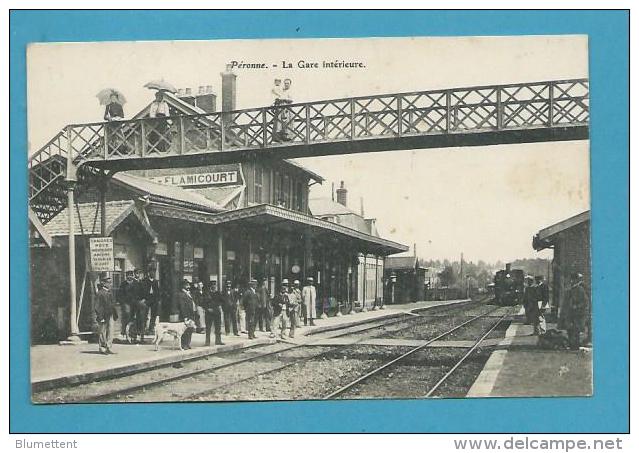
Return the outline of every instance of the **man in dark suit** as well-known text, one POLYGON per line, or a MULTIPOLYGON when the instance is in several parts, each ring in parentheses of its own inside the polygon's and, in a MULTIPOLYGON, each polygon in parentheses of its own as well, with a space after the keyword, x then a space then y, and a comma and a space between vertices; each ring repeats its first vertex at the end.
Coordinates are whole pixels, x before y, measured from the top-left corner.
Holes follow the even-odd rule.
POLYGON ((224 291, 222 292, 224 316, 225 332, 226 335, 230 335, 232 329, 234 335, 239 336, 238 330, 237 313, 237 306, 235 294, 232 288, 232 283, 229 279, 226 283, 224 291))
POLYGON ((217 289, 217 283, 214 279, 210 284, 208 288, 206 288, 202 297, 201 307, 204 311, 205 315, 205 346, 210 346, 211 327, 214 326, 215 340, 215 345, 224 345, 221 339, 221 309, 224 304, 222 294, 217 289))
POLYGON ((571 279, 571 287, 568 289, 566 302, 562 305, 562 316, 566 317, 567 330, 570 349, 578 350, 580 346, 580 334, 585 330, 587 321, 590 316, 590 303, 588 295, 584 287, 582 274, 577 272, 572 274, 571 279))
MULTIPOLYGON (((190 282, 185 279, 182 283, 182 290, 177 295, 177 299, 180 318, 182 322, 195 319, 195 304, 189 290, 190 288, 190 282)), ((182 349, 191 349, 190 343, 193 330, 192 328, 187 328, 181 338, 182 349)))
POLYGON ((141 299, 143 299, 148 310, 150 310, 150 316, 149 331, 151 335, 154 331, 155 321, 157 316, 160 311, 160 295, 159 282, 155 278, 155 267, 151 266, 147 270, 147 277, 140 282, 140 287, 141 299))
POLYGON ((115 354, 111 349, 113 338, 113 321, 117 319, 117 314, 114 303, 113 296, 110 290, 111 279, 107 273, 103 273, 100 278, 95 306, 95 311, 96 321, 98 325, 98 332, 99 352, 103 354, 115 354))
POLYGON ((136 327, 136 331, 140 336, 140 343, 144 343, 146 324, 148 313, 148 307, 142 293, 142 270, 137 267, 134 271, 134 278, 131 285, 131 289, 134 299, 136 327))
POLYGON ((134 283, 134 273, 131 269, 126 272, 126 278, 124 282, 122 282, 117 292, 117 302, 120 306, 121 312, 121 334, 124 338, 127 324, 135 318, 136 306, 137 302, 136 297, 137 297, 136 290, 134 283))
POLYGON ((249 339, 255 339, 256 315, 257 309, 259 302, 256 290, 257 282, 254 278, 249 281, 249 288, 244 293, 242 297, 242 305, 246 314, 246 325, 249 339))

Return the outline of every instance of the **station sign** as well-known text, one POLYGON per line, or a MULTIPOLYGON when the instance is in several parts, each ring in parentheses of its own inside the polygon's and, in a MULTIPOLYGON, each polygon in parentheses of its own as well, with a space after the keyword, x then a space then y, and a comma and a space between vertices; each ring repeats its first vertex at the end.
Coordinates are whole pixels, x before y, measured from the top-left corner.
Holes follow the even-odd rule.
POLYGON ((218 185, 231 184, 238 184, 238 171, 225 171, 223 172, 213 172, 195 173, 168 175, 149 177, 151 181, 161 184, 184 187, 192 187, 218 185))
POLYGON ((114 246, 112 237, 94 237, 90 239, 90 249, 91 269, 95 272, 113 272, 115 267, 114 256, 114 246))

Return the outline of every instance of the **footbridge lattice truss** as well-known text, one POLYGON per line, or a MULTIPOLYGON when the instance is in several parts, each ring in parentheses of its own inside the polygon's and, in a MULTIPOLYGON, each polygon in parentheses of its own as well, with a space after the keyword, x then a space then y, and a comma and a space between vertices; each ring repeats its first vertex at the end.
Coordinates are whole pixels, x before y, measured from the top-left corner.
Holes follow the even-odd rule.
POLYGON ((29 159, 29 204, 39 221, 46 223, 66 206, 66 182, 78 180, 77 191, 90 185, 100 173, 137 169, 184 167, 233 162, 259 157, 288 158, 409 149, 488 145, 589 139, 589 83, 587 79, 573 79, 367 96, 294 104, 283 107, 267 107, 215 113, 171 116, 163 119, 143 118, 106 123, 71 124, 62 130, 29 159), (280 121, 287 123, 288 141, 280 141, 274 131, 280 121), (70 155, 72 166, 66 163, 70 155))

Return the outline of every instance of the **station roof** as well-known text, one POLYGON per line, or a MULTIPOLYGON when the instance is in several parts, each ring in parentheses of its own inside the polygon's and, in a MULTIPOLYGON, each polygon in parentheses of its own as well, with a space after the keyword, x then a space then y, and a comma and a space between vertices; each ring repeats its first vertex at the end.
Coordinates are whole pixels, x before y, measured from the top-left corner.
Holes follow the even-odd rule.
POLYGON ((541 250, 552 245, 552 241, 556 235, 568 229, 585 222, 590 221, 590 210, 588 210, 540 230, 533 238, 533 248, 536 250, 541 250))
MULTIPOLYGON (((125 219, 132 215, 136 217, 139 222, 147 231, 152 238, 157 235, 150 226, 148 219, 141 209, 136 206, 135 201, 131 200, 122 200, 120 201, 111 201, 106 203, 106 235, 110 235, 125 219)), ((76 206, 72 207, 74 215, 74 235, 100 235, 100 203, 96 202, 91 203, 80 203, 76 206)), ((45 230, 51 237, 68 236, 69 232, 68 223, 69 208, 67 207, 43 226, 45 230)))
POLYGON ((192 191, 186 190, 180 187, 167 185, 154 182, 148 179, 136 176, 126 173, 118 173, 113 176, 114 181, 145 196, 148 195, 151 201, 180 203, 187 207, 204 210, 212 212, 218 212, 224 210, 222 202, 226 199, 226 193, 218 194, 211 194, 211 197, 192 191))
POLYGON ((414 256, 398 256, 396 257, 387 257, 385 261, 385 268, 389 270, 413 270, 417 268, 426 269, 418 265, 418 259, 414 256))
POLYGON ((330 233, 330 237, 349 241, 363 252, 370 253, 377 253, 383 256, 408 251, 408 246, 389 240, 377 237, 337 224, 316 218, 312 216, 272 205, 264 204, 217 213, 197 212, 169 205, 164 205, 153 203, 147 208, 148 214, 214 225, 234 224, 236 222, 263 227, 273 227, 284 230, 301 232, 309 230, 315 234, 330 233))
POLYGON ((345 215, 350 214, 359 216, 359 214, 344 205, 329 198, 310 198, 308 202, 309 204, 309 208, 314 216, 335 215, 345 215))

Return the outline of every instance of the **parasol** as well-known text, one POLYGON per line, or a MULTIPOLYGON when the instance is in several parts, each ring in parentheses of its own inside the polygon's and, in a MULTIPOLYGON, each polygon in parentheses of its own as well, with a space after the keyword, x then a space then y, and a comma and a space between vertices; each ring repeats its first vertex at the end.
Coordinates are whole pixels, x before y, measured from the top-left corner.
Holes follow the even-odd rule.
POLYGON ((177 89, 171 84, 162 79, 160 80, 154 80, 149 82, 144 85, 145 88, 154 89, 160 91, 166 91, 172 93, 176 93, 177 89))
POLYGON ((126 99, 122 93, 122 92, 116 89, 112 88, 105 88, 95 95, 99 100, 101 105, 108 105, 111 101, 111 96, 115 95, 116 97, 115 101, 121 105, 126 104, 126 99))

